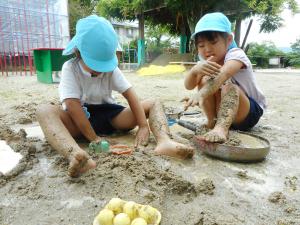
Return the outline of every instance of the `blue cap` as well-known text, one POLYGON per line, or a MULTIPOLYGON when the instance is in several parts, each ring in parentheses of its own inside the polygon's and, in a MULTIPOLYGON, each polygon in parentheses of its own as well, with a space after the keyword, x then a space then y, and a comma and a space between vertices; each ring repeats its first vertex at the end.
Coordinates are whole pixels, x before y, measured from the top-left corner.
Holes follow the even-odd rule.
MULTIPOLYGON (((231 24, 228 18, 222 13, 218 12, 213 12, 215 13, 210 13, 206 14, 200 19, 196 25, 195 30, 196 31, 192 34, 191 38, 194 39, 197 33, 203 32, 206 31, 212 31, 225 32, 231 35, 232 35, 231 28, 231 24)), ((228 49, 234 48, 238 47, 237 46, 234 39, 228 49)))
POLYGON ((98 72, 107 72, 112 71, 116 68, 118 64, 118 60, 116 54, 117 45, 118 45, 117 35, 113 27, 109 21, 104 18, 94 15, 92 15, 79 20, 76 25, 76 34, 68 44, 64 51, 63 50, 63 55, 68 55, 73 53, 75 48, 76 48, 80 51, 81 57, 86 65, 91 69, 98 72))

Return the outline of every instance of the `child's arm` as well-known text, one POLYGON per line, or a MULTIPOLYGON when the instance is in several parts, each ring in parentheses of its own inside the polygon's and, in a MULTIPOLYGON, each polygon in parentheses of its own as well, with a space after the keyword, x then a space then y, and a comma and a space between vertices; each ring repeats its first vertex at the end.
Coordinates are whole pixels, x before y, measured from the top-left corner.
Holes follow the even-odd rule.
POLYGON ((200 82, 203 76, 209 76, 213 77, 220 72, 220 69, 222 67, 218 64, 209 60, 213 59, 212 58, 211 56, 207 61, 203 62, 200 62, 196 65, 190 70, 185 78, 184 84, 186 89, 191 90, 195 88, 200 82))
POLYGON ((191 98, 186 104, 186 110, 189 106, 193 106, 197 105, 201 106, 203 102, 203 99, 217 92, 221 86, 222 85, 229 79, 237 73, 244 65, 241 61, 235 60, 229 60, 224 64, 220 70, 220 73, 214 78, 213 78, 206 83, 196 94, 196 95, 191 98))
POLYGON ((143 108, 133 88, 129 88, 129 89, 125 91, 125 92, 121 94, 126 98, 131 109, 136 119, 137 123, 139 127, 136 137, 135 147, 136 147, 141 144, 143 145, 147 145, 148 143, 150 133, 145 113, 143 108))
POLYGON ((89 121, 86 116, 85 112, 83 110, 79 99, 71 98, 69 99, 65 99, 64 102, 66 106, 68 112, 75 124, 83 135, 90 141, 97 141, 101 139, 96 135, 96 134, 89 121))

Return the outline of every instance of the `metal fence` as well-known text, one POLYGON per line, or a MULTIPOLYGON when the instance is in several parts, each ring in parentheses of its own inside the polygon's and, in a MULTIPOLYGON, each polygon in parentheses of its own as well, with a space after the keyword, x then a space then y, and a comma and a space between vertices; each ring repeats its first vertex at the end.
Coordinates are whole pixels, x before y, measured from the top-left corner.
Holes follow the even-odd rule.
POLYGON ((10 70, 14 74, 26 75, 30 72, 31 76, 34 72, 33 57, 32 49, 39 48, 64 48, 69 40, 70 38, 69 32, 68 11, 68 0, 0 0, 0 74, 8 76, 10 70))

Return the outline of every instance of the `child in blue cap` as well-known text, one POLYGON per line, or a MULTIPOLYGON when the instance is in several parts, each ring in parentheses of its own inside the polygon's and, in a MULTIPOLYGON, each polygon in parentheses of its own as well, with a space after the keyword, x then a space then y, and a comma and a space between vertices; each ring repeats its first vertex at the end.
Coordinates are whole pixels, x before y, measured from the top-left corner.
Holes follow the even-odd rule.
POLYGON ((198 22, 195 29, 195 33, 191 36, 194 38, 196 47, 199 55, 203 60, 192 68, 187 75, 184 82, 186 89, 191 90, 197 87, 197 93, 191 98, 185 98, 185 108, 192 106, 198 105, 203 108, 205 114, 208 120, 204 127, 212 129, 202 136, 198 136, 199 139, 209 142, 225 142, 227 138, 229 129, 232 128, 238 130, 245 131, 250 129, 257 124, 266 106, 265 97, 258 87, 256 82, 251 63, 244 51, 236 46, 231 31, 231 24, 226 16, 219 12, 205 14, 198 22))
POLYGON ((91 142, 99 142, 103 139, 98 135, 108 135, 120 130, 127 131, 137 126, 138 128, 136 135, 135 147, 148 144, 149 135, 149 128, 146 117, 149 117, 149 125, 157 141, 157 145, 154 151, 158 154, 182 158, 192 157, 194 152, 193 148, 173 141, 170 137, 170 133, 162 105, 156 100, 148 100, 140 102, 132 86, 117 66, 118 62, 116 54, 117 44, 118 46, 117 36, 110 22, 104 18, 92 15, 78 21, 76 27, 76 34, 67 46, 63 53, 67 55, 75 53, 77 57, 63 63, 61 80, 59 86, 59 94, 62 107, 58 107, 50 105, 40 107, 37 112, 37 118, 42 128, 46 138, 53 148, 70 161, 69 170, 69 175, 75 177, 95 167, 96 163, 91 159, 87 153, 78 146, 74 139, 78 137, 83 136, 91 142), (112 95, 112 91, 116 91, 122 94, 126 99, 130 107, 126 108, 115 103, 115 100, 112 95))

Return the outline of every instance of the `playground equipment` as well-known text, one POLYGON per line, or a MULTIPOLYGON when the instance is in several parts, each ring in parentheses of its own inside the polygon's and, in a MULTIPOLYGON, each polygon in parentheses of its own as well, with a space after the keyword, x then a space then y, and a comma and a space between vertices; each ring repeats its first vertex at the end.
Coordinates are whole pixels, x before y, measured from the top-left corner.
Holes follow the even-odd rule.
POLYGON ((70 39, 69 34, 68 12, 67 8, 68 0, 32 0, 28 1, 24 0, 8 0, 0 2, 0 74, 8 76, 9 72, 17 74, 22 74, 26 75, 29 71, 31 75, 35 72, 33 60, 33 49, 44 48, 52 48, 56 49, 63 48, 70 39))
MULTIPOLYGON (((63 56, 62 53, 63 49, 61 48, 36 48, 38 49, 33 49, 34 57, 34 62, 38 81, 42 82, 43 83, 53 83, 55 79, 53 77, 53 72, 59 73, 57 72, 61 70, 61 69, 64 62, 71 58, 73 56, 63 56)), ((57 82, 59 81, 58 79, 57 82)))

